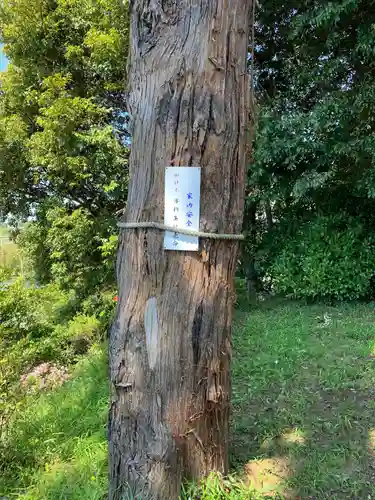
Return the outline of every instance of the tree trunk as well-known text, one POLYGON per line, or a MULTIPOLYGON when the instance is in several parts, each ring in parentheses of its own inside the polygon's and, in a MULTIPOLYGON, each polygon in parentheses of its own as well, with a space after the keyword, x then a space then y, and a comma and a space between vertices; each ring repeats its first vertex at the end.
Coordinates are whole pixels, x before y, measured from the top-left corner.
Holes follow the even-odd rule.
POLYGON ((273 228, 273 216, 271 203, 269 200, 265 200, 265 209, 267 225, 267 230, 270 232, 273 228))
MULTIPOLYGON (((162 231, 138 229, 121 231, 117 270, 119 290, 118 310, 110 335, 110 372, 112 391, 109 426, 110 500, 121 500, 131 493, 142 499, 177 500, 182 478, 202 478, 212 470, 226 473, 228 466, 228 426, 230 399, 230 374, 233 285, 238 246, 234 241, 200 240, 201 252, 164 251, 162 231)), ((241 231, 245 180, 245 140, 247 134, 249 81, 247 66, 248 29, 252 0, 131 0, 132 53, 130 75, 130 110, 134 121, 128 206, 124 220, 128 222, 145 221, 163 222, 165 167, 173 161, 176 166, 201 166, 202 174, 200 229, 207 232, 234 233, 241 231)))
POLYGON ((243 256, 245 266, 248 299, 249 303, 255 303, 257 299, 258 286, 259 282, 256 270, 255 251, 257 235, 256 218, 258 204, 255 202, 248 204, 245 214, 246 228, 248 231, 248 235, 250 242, 248 250, 243 256))

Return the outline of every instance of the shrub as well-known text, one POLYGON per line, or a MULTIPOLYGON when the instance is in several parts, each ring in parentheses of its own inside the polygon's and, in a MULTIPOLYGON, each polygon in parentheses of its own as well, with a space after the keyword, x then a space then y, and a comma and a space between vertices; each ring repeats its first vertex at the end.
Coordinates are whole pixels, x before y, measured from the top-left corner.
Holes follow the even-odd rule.
POLYGON ((326 298, 342 300, 360 299, 368 296, 370 292, 370 279, 374 272, 375 266, 375 253, 374 238, 371 234, 357 219, 344 216, 320 216, 311 221, 301 224, 297 230, 284 241, 270 268, 275 291, 298 298, 326 298))
POLYGON ((104 286, 114 284, 115 278, 114 270, 115 254, 117 247, 117 237, 113 233, 115 226, 115 219, 108 217, 94 218, 88 211, 83 209, 69 210, 65 207, 51 207, 47 205, 39 209, 38 222, 30 222, 21 232, 17 240, 36 280, 43 284, 53 281, 66 290, 74 290, 77 296, 82 299, 88 296, 96 290, 104 286))
POLYGON ((86 353, 93 344, 100 341, 100 321, 94 316, 89 316, 82 314, 78 314, 66 325, 60 325, 55 328, 54 332, 54 336, 62 341, 67 345, 70 346, 74 355, 78 355, 86 353))
POLYGON ((114 315, 117 298, 115 288, 110 288, 106 290, 101 290, 91 295, 81 303, 81 309, 84 314, 90 316, 95 316, 100 322, 100 330, 102 337, 106 336, 114 315))
POLYGON ((31 222, 27 223, 17 236, 17 240, 23 256, 26 262, 26 266, 30 271, 30 277, 31 277, 41 284, 47 284, 51 279, 51 264, 49 250, 46 244, 47 234, 48 233, 46 225, 42 221, 37 222, 31 222))
POLYGON ((0 413, 3 421, 7 421, 16 404, 23 401, 26 392, 30 392, 30 383, 36 389, 42 385, 47 389, 54 388, 54 383, 64 378, 70 366, 76 362, 93 344, 98 343, 103 326, 101 320, 92 315, 79 312, 72 317, 75 306, 75 295, 61 290, 56 284, 35 288, 20 278, 0 291, 0 413))
POLYGON ((58 286, 54 284, 39 288, 30 283, 26 282, 23 278, 18 278, 13 282, 4 287, 0 291, 0 339, 4 339, 16 341, 26 337, 30 339, 36 339, 50 334, 55 326, 61 320, 62 312, 69 302, 72 297, 69 293, 61 291, 58 286))
POLYGON ((0 290, 0 413, 8 411, 10 403, 19 400, 21 396, 20 377, 39 364, 49 361, 66 361, 66 344, 56 334, 56 328, 63 316, 64 311, 71 298, 69 294, 61 291, 56 285, 51 285, 37 289, 20 278, 0 290))

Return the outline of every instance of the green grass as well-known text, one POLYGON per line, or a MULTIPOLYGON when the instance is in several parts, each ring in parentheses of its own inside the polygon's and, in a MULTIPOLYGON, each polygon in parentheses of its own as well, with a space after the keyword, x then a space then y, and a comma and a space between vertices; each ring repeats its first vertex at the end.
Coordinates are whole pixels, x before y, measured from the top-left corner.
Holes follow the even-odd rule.
POLYGON ((107 460, 106 425, 108 394, 107 383, 107 361, 105 353, 102 349, 94 348, 87 357, 78 364, 71 380, 58 390, 40 397, 19 413, 9 429, 5 449, 0 448, 2 464, 6 463, 9 466, 0 472, 0 494, 6 494, 12 498, 20 498, 30 500, 100 500, 107 490, 107 460))
POLYGON ((0 224, 0 269, 10 270, 15 274, 24 271, 23 266, 24 265, 22 256, 20 250, 18 246, 15 242, 10 239, 11 233, 9 227, 0 224))
MULTIPOLYGON (((231 453, 232 477, 225 481, 213 476, 200 488, 186 487, 182 498, 241 500, 268 497, 330 499, 375 498, 375 305, 346 305, 335 307, 320 305, 306 306, 294 303, 272 302, 253 308, 248 313, 238 312, 234 331, 233 398, 231 453)), ((56 392, 42 396, 17 417, 10 429, 5 450, 8 468, 0 473, 0 495, 31 500, 91 500, 104 498, 107 486, 106 452, 107 374, 105 353, 97 349, 78 365, 72 380, 56 392)))
POLYGON ((253 310, 236 329, 234 334, 233 395, 233 431, 231 455, 233 467, 240 469, 244 467, 250 477, 255 476, 256 487, 266 493, 267 489, 279 491, 282 495, 294 498, 373 498, 375 493, 375 359, 374 355, 375 325, 375 305, 348 305, 339 307, 317 306, 305 306, 285 303, 277 305, 271 304, 253 310))
POLYGON ((0 225, 0 237, 9 237, 10 233, 9 227, 5 225, 1 224, 0 225))
POLYGON ((15 243, 8 240, 4 240, 0 238, 0 268, 11 269, 14 273, 21 268, 21 256, 18 247, 15 243))

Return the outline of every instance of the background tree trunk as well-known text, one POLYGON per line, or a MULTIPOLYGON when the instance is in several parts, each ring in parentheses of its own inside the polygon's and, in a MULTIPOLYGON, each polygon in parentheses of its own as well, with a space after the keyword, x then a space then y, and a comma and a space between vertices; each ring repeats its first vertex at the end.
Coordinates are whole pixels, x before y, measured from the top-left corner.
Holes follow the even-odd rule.
POLYGON ((243 254, 243 258, 246 276, 247 290, 247 295, 249 302, 253 304, 257 301, 257 295, 259 287, 259 281, 258 274, 256 270, 255 252, 257 235, 256 215, 258 207, 258 203, 255 202, 249 203, 245 210, 245 215, 246 227, 248 231, 248 236, 250 245, 243 254))
MULTIPOLYGON (((112 391, 109 428, 110 464, 110 499, 121 500, 129 490, 143 499, 178 499, 182 477, 199 478, 214 470, 226 473, 228 466, 227 446, 230 396, 230 373, 233 282, 237 257, 238 244, 232 241, 201 241, 203 253, 163 251, 164 233, 153 230, 131 230, 121 232, 118 260, 119 305, 110 336, 110 372, 112 391)), ((165 167, 173 160, 175 165, 202 166, 201 213, 201 230, 225 233, 241 232, 245 178, 245 140, 247 132, 249 81, 247 70, 248 29, 252 0, 130 0, 132 51, 130 74, 130 108, 134 123, 130 166, 131 178, 125 221, 163 221, 165 167)))
POLYGON ((267 230, 270 232, 272 230, 273 226, 273 215, 272 208, 270 200, 265 200, 265 210, 267 225, 267 230))

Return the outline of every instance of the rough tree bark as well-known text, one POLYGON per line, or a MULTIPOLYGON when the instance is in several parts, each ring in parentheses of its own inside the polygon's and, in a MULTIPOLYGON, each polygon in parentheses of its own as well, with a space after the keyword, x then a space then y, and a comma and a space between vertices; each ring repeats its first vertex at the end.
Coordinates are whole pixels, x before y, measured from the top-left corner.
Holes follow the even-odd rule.
MULTIPOLYGON (((109 429, 110 483, 109 499, 116 500, 126 498, 129 491, 143 499, 177 500, 182 477, 200 478, 213 470, 226 473, 228 465, 227 447, 230 393, 231 330, 234 274, 236 265, 238 245, 235 241, 200 241, 203 252, 195 253, 163 251, 163 232, 141 229, 121 232, 117 269, 119 290, 118 310, 110 335, 110 373, 112 389, 109 429)), ((247 71, 248 40, 251 0, 130 0, 132 52, 130 74, 130 109, 134 122, 130 171, 131 177, 125 221, 163 221, 165 167, 170 164, 202 167, 201 213, 201 230, 224 233, 238 233, 242 229, 249 86, 247 71)))

